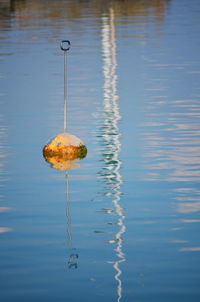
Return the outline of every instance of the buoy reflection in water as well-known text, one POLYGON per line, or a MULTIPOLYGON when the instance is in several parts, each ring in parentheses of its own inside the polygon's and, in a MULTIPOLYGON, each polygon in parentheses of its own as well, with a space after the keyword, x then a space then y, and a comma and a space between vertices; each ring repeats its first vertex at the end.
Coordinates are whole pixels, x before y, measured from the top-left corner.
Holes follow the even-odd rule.
POLYGON ((54 155, 50 154, 46 154, 44 153, 43 155, 45 159, 50 165, 53 168, 61 171, 65 171, 66 185, 66 195, 67 203, 66 207, 67 225, 67 243, 70 253, 67 260, 67 267, 70 269, 74 268, 75 270, 78 266, 78 263, 77 263, 79 255, 77 254, 75 247, 74 249, 72 245, 71 224, 70 206, 69 189, 69 170, 75 169, 80 167, 81 166, 79 162, 81 160, 80 158, 76 158, 73 153, 67 154, 58 154, 54 155))

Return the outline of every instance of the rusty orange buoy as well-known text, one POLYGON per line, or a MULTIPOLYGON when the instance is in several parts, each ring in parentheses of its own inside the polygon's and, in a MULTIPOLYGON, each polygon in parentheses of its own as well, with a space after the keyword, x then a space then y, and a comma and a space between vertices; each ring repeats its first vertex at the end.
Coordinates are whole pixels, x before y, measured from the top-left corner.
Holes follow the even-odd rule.
POLYGON ((86 156, 87 152, 87 148, 86 147, 80 139, 73 135, 65 133, 64 133, 56 136, 56 137, 49 140, 43 149, 43 155, 46 157, 61 156, 61 157, 69 160, 73 160, 77 158, 82 159, 86 156))

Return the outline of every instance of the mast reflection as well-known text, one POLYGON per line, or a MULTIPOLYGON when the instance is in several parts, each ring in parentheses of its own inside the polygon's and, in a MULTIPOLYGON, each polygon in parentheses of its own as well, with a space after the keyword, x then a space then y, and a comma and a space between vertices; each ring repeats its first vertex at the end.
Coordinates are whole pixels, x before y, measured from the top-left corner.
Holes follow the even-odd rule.
MULTIPOLYGON (((118 218, 117 225, 119 226, 119 230, 115 235, 114 239, 108 241, 111 244, 116 244, 116 255, 119 259, 114 263, 113 267, 116 271, 115 278, 118 284, 117 289, 118 302, 122 299, 122 283, 121 278, 122 270, 119 265, 126 260, 122 248, 122 242, 123 244, 122 236, 126 229, 124 222, 125 217, 120 203, 121 194, 120 189, 122 183, 122 179, 120 174, 121 162, 119 158, 119 154, 121 147, 120 138, 120 134, 118 126, 118 122, 120 119, 119 107, 117 102, 118 98, 117 93, 117 80, 116 69, 117 65, 116 54, 115 29, 114 20, 114 12, 112 8, 110 8, 108 16, 102 16, 102 39, 103 61, 103 71, 105 80, 104 85, 104 120, 103 125, 100 130, 101 143, 103 147, 102 149, 103 167, 100 173, 104 180, 106 193, 106 197, 113 196, 113 202, 118 218)), ((113 211, 109 210, 105 212, 110 215, 113 211)))

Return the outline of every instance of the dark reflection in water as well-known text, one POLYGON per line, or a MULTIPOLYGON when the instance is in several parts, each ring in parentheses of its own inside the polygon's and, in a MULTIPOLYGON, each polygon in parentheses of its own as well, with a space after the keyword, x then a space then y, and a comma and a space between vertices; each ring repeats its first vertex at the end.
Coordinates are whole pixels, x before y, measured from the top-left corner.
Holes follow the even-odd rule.
MULTIPOLYGON (((144 22, 149 19, 149 15, 156 20, 163 20, 168 6, 171 0, 115 0, 117 1, 109 0, 101 0, 97 1, 93 0, 84 1, 74 0, 62 0, 58 1, 50 0, 46 0, 42 1, 38 0, 3 0, 0 5, 1 19, 5 18, 14 17, 15 21, 15 26, 20 27, 33 27, 46 26, 55 27, 52 23, 46 22, 52 20, 58 20, 61 25, 64 25, 63 19, 67 18, 74 23, 78 21, 81 22, 87 17, 91 15, 97 19, 97 24, 101 25, 101 15, 107 13, 109 14, 110 6, 113 10, 116 18, 130 16, 134 19, 139 17, 144 22)), ((129 22, 128 20, 124 19, 123 22, 129 22)), ((79 23, 75 25, 79 28, 79 23)))
POLYGON ((73 19, 78 18, 86 14, 85 8, 89 6, 92 12, 96 10, 99 15, 103 11, 101 10, 109 12, 111 6, 116 16, 121 15, 126 15, 137 16, 142 15, 143 17, 148 14, 149 14, 148 10, 151 9, 152 17, 158 17, 165 12, 167 5, 171 0, 154 0, 150 1, 146 0, 97 0, 99 1, 91 0, 84 1, 78 0, 73 0, 75 1, 67 0, 68 1, 62 0, 58 1, 52 0, 46 0, 42 1, 36 0, 2 0, 0 8, 6 12, 27 13, 28 9, 34 10, 41 11, 41 16, 45 17, 60 18, 64 14, 73 19), (66 11, 62 11, 64 6, 70 3, 66 11))

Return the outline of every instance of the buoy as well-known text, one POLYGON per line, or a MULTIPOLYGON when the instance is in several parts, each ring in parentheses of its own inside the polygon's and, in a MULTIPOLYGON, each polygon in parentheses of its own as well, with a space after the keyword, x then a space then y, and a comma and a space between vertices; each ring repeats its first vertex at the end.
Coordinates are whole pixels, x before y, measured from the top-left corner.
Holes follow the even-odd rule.
MULTIPOLYGON (((55 137, 49 140, 43 149, 43 154, 45 158, 48 162, 52 163, 53 160, 60 162, 67 162, 71 160, 79 159, 83 159, 87 154, 87 149, 83 142, 77 137, 68 133, 66 133, 66 107, 67 103, 66 94, 66 57, 67 52, 70 48, 71 44, 69 40, 62 40, 60 44, 60 48, 64 51, 64 133, 59 134, 55 137), (67 46, 64 45, 67 44, 67 46)), ((66 170, 66 167, 65 169, 62 170, 66 170)))

